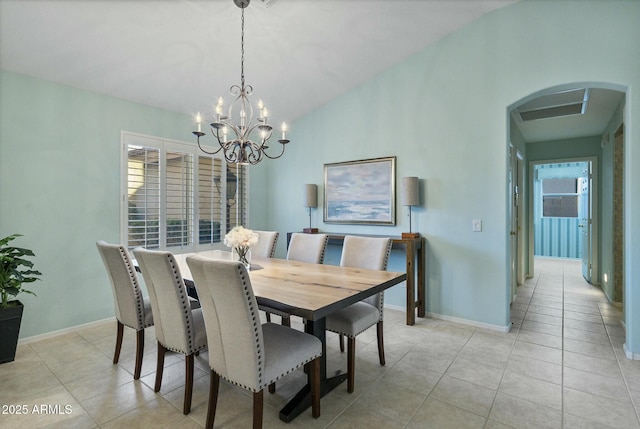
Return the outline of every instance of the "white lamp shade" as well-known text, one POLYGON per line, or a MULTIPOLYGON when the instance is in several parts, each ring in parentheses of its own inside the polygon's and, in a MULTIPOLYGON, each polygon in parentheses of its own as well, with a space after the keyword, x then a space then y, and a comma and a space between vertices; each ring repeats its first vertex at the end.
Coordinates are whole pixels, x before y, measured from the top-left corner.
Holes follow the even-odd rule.
POLYGON ((419 205, 419 184, 418 177, 403 177, 401 184, 401 197, 402 205, 407 206, 415 206, 419 205))
POLYGON ((315 184, 305 184, 305 207, 312 208, 316 208, 317 206, 317 185, 315 184))

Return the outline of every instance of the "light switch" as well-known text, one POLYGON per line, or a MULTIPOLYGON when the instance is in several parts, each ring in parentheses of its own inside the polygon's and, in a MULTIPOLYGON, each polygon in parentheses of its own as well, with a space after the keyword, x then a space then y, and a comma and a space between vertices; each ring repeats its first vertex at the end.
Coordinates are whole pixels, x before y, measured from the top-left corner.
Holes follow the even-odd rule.
POLYGON ((473 222, 473 232, 481 232, 482 230, 482 220, 480 219, 474 219, 473 222))

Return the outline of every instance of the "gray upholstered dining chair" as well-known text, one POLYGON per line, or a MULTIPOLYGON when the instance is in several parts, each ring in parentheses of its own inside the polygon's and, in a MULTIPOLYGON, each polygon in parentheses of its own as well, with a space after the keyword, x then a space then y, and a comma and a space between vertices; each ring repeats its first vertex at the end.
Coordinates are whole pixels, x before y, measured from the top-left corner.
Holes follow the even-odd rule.
POLYGON ((144 352, 144 329, 153 325, 153 315, 149 298, 144 298, 139 283, 137 274, 128 251, 124 246, 111 244, 101 240, 95 243, 106 268, 112 289, 117 323, 116 343, 113 360, 114 365, 118 363, 123 339, 124 327, 126 326, 136 331, 136 355, 134 373, 134 379, 139 380, 144 352))
POLYGON ((209 402, 205 428, 212 428, 215 418, 220 377, 230 383, 253 392, 253 429, 262 428, 264 388, 275 384, 277 380, 308 363, 313 417, 320 417, 320 358, 322 354, 322 344, 318 338, 285 326, 270 323, 260 324, 257 303, 246 268, 238 262, 206 259, 199 256, 188 256, 187 260, 201 303, 209 346, 209 360, 211 371, 209 402))
MULTIPOLYGON (((320 264, 324 261, 325 252, 328 240, 328 234, 323 234, 292 233, 289 244, 287 255, 287 259, 296 261, 320 264)), ((281 316, 282 320, 282 325, 291 326, 290 316, 287 314, 269 307, 261 306, 260 309, 265 311, 268 322, 272 313, 281 316)))
POLYGON ((265 231, 255 230, 254 232, 258 234, 259 237, 257 245, 251 248, 251 253, 252 257, 259 258, 273 258, 275 254, 277 241, 280 234, 276 231, 265 231))
MULTIPOLYGON (((382 292, 326 316, 326 329, 340 334, 340 349, 344 351, 343 335, 348 338, 347 356, 348 392, 353 393, 355 384, 355 352, 356 336, 372 326, 377 324, 377 334, 378 350, 380 365, 385 365, 383 334, 383 303, 384 293, 382 292)), ((386 270, 392 242, 390 238, 359 237, 345 235, 340 266, 380 270, 386 270)))
POLYGON ((292 233, 290 240, 286 259, 304 262, 320 264, 323 263, 328 238, 327 234, 292 233))
POLYGON ((154 316, 157 345, 157 365, 154 391, 159 392, 161 387, 165 354, 167 350, 185 354, 185 385, 183 413, 188 414, 191 408, 194 370, 194 355, 207 346, 205 327, 201 308, 192 309, 185 285, 178 266, 174 257, 169 251, 153 251, 140 248, 135 248, 133 252, 142 272, 148 290, 154 316))
MULTIPOLYGON (((253 232, 257 233, 259 237, 258 244, 252 248, 251 253, 252 257, 259 258, 273 258, 275 254, 277 241, 280 234, 276 231, 263 231, 257 230, 253 232)), ((266 312, 266 317, 267 321, 271 322, 270 312, 266 312)))

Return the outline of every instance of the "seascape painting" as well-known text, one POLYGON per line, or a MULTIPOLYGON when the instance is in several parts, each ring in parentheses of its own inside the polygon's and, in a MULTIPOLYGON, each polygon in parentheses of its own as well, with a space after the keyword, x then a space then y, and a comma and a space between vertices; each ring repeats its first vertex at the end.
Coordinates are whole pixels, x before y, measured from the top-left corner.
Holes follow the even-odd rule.
POLYGON ((395 157, 386 157, 359 161, 325 164, 324 169, 325 188, 324 209, 324 222, 328 223, 390 225, 395 225, 395 157))

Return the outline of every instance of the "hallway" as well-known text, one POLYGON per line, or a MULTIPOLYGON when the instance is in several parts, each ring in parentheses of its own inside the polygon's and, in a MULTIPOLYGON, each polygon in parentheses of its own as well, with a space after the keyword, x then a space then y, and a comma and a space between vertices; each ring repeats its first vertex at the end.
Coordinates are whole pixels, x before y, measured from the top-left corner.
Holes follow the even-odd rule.
MULTIPOLYGON (((581 275, 581 260, 547 258, 535 258, 536 275, 517 288, 517 300, 512 305, 512 321, 518 330, 514 352, 524 351, 528 358, 522 363, 527 374, 521 383, 514 383, 514 389, 518 390, 523 398, 538 402, 548 402, 548 406, 561 409, 564 418, 563 427, 622 427, 627 428, 638 427, 638 411, 640 407, 640 365, 625 358, 623 350, 624 331, 620 323, 622 316, 621 309, 608 303, 601 289, 588 284, 581 275)), ((515 363, 512 358, 508 366, 515 363)))

